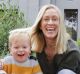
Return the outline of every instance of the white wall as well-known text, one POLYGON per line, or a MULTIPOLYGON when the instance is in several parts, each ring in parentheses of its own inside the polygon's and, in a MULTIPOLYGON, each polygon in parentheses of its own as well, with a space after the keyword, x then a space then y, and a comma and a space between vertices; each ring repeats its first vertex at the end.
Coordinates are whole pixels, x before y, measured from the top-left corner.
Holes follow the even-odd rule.
POLYGON ((39 10, 38 6, 39 8, 38 4, 39 6, 38 1, 39 0, 20 0, 19 3, 20 10, 24 13, 25 16, 24 17, 26 21, 30 24, 33 24, 34 21, 38 12, 38 8, 39 10))

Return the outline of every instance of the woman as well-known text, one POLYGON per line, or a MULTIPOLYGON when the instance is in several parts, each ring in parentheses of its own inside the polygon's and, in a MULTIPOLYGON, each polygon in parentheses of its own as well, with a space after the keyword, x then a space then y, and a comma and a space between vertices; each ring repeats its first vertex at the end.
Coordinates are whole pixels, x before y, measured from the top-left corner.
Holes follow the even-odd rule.
POLYGON ((54 5, 51 4, 47 5, 46 5, 41 8, 34 24, 31 28, 30 34, 31 32, 32 46, 33 44, 32 49, 37 52, 36 56, 37 56, 39 63, 44 74, 80 74, 80 66, 79 68, 80 62, 80 57, 79 59, 80 53, 75 49, 78 49, 75 43, 70 37, 66 31, 65 26, 63 23, 63 19, 60 11, 59 8, 54 5))

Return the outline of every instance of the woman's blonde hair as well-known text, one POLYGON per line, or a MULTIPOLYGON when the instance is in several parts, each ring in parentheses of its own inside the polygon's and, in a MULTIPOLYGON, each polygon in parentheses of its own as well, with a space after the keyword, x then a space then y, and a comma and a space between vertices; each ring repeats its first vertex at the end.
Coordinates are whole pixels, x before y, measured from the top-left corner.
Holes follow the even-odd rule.
POLYGON ((45 45, 45 41, 44 36, 41 30, 40 29, 40 22, 44 14, 47 9, 52 8, 56 10, 58 12, 59 16, 60 23, 59 28, 59 30, 56 43, 56 48, 58 52, 56 53, 62 53, 67 50, 66 44, 68 39, 71 37, 69 35, 66 31, 66 29, 64 24, 63 17, 61 14, 61 12, 58 7, 54 6, 56 5, 48 4, 50 5, 44 5, 40 10, 37 17, 35 22, 31 28, 31 33, 30 31, 32 43, 32 49, 37 52, 41 52, 44 48, 45 45))

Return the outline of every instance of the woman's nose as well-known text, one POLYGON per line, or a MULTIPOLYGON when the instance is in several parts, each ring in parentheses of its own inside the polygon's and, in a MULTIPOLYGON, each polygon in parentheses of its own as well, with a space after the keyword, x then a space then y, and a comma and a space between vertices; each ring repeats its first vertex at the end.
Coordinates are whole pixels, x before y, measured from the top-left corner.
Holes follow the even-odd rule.
POLYGON ((48 22, 48 24, 53 24, 53 20, 51 18, 48 22))

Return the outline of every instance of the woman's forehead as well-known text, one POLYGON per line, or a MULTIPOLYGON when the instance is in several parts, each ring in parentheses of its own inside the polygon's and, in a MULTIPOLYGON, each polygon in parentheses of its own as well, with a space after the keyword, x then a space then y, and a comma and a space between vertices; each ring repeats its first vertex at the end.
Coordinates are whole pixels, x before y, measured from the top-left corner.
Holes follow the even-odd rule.
POLYGON ((49 9, 48 9, 44 12, 43 17, 47 16, 45 17, 50 16, 55 16, 59 17, 59 15, 57 11, 58 10, 53 9, 55 8, 51 8, 49 9))

